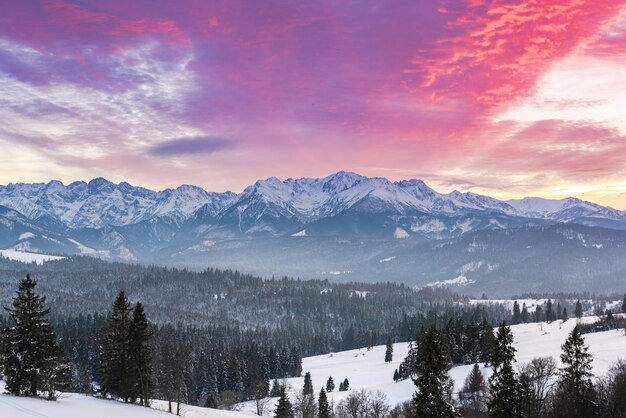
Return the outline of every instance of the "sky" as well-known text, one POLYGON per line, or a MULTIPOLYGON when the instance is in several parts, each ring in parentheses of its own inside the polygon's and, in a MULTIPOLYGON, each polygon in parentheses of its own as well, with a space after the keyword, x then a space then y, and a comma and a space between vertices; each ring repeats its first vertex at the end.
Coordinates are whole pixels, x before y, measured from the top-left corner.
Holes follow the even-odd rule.
POLYGON ((319 177, 342 170, 397 180, 418 177, 441 193, 460 189, 507 199, 530 195, 556 198, 575 196, 626 210, 626 3, 622 0, 434 1, 283 1, 191 0, 23 1, 0 0, 0 183, 88 180, 99 176, 157 189, 191 183, 213 191, 239 191, 259 178, 319 177))

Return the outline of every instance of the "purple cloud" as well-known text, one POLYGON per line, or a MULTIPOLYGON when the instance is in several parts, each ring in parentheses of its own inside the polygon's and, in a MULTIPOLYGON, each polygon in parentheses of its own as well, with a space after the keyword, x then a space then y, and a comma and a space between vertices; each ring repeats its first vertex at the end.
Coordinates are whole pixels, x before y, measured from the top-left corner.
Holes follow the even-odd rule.
POLYGON ((178 138, 162 142, 150 148, 148 154, 155 156, 170 156, 196 154, 211 154, 226 149, 233 148, 234 142, 219 137, 201 136, 194 137, 178 138))

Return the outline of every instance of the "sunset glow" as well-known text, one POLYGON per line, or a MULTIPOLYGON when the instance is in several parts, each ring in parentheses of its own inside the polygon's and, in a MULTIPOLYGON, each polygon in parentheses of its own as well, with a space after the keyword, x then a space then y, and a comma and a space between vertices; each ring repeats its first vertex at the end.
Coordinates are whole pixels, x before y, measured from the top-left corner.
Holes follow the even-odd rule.
POLYGON ((0 0, 0 183, 60 180, 67 182, 101 176, 159 189, 189 182, 214 191, 239 190, 261 177, 319 177, 342 169, 391 179, 420 178, 440 192, 462 190, 508 198, 532 195, 558 198, 571 195, 626 210, 626 8, 623 1, 526 1, 338 2, 154 1, 20 1, 0 0))

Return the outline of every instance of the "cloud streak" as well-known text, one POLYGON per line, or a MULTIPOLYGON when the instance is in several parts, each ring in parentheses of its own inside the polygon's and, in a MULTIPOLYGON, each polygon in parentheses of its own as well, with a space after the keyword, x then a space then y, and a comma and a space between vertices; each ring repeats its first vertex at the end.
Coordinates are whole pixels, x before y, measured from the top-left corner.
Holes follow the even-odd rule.
POLYGON ((191 137, 187 138, 179 138, 165 141, 153 146, 148 150, 148 154, 155 156, 162 157, 195 154, 210 154, 235 147, 233 142, 223 138, 213 137, 191 137))

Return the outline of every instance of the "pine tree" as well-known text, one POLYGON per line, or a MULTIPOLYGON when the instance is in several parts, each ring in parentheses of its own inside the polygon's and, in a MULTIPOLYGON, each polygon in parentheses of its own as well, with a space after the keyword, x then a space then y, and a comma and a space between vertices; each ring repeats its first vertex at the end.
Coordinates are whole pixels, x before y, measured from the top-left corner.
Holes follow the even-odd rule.
POLYGON ((279 383, 277 379, 274 379, 270 393, 270 397, 279 397, 280 395, 280 387, 279 383))
POLYGON ((464 408, 465 415, 479 415, 486 411, 486 398, 488 389, 483 375, 477 363, 475 363, 470 373, 467 377, 464 384, 462 392, 458 395, 464 408))
POLYGON ((294 418, 294 414, 292 405, 287 395, 285 386, 281 386, 280 391, 278 403, 275 412, 275 418, 294 418))
POLYGON ((583 309, 580 300, 577 300, 577 301, 575 305, 575 315, 578 319, 582 318, 583 314, 583 309))
POLYGON ((395 369, 393 376, 393 378, 394 382, 398 382, 400 380, 400 376, 398 370, 399 369, 395 369))
POLYGON ((530 316, 527 308, 525 303, 523 303, 523 305, 521 313, 521 321, 522 323, 526 323, 530 322, 530 316))
POLYGON ((326 392, 333 392, 335 388, 335 385, 332 376, 330 376, 327 381, 326 386, 326 392))
POLYGON ((122 398, 126 402, 130 401, 134 391, 134 387, 131 372, 133 367, 130 355, 130 322, 131 306, 124 292, 120 291, 113 304, 111 313, 106 323, 100 349, 100 382, 101 390, 104 395, 110 394, 114 397, 122 398))
POLYGON ((542 322, 543 320, 543 310, 541 306, 539 305, 537 305, 535 312, 535 322, 542 322))
POLYGON ((304 379, 303 394, 306 395, 313 395, 314 391, 310 372, 306 372, 304 379))
POLYGON ((433 324, 425 333, 420 344, 418 346, 418 363, 415 370, 417 377, 414 382, 417 388, 413 398, 413 403, 416 408, 419 417, 453 417, 453 407, 445 400, 445 393, 449 386, 449 378, 448 374, 449 366, 448 362, 441 339, 441 334, 433 324))
POLYGON ((345 378, 343 382, 343 389, 344 391, 348 391, 349 389, 349 382, 347 378, 345 378))
POLYGON ((568 315, 567 310, 564 306, 562 312, 561 316, 561 320, 564 322, 566 322, 568 319, 568 315))
POLYGON ((132 319, 130 325, 129 334, 130 342, 129 353, 131 364, 130 378, 132 382, 133 388, 132 397, 139 398, 141 405, 148 406, 148 402, 151 394, 153 373, 152 366, 152 348, 150 341, 152 337, 152 333, 142 305, 141 303, 137 303, 132 313, 132 319))
POLYGON ((321 388, 318 399, 318 418, 330 418, 331 414, 326 392, 323 387, 321 388))
POLYGON ((564 367, 560 368, 559 376, 560 374, 558 385, 560 402, 561 400, 560 409, 571 410, 574 416, 592 416, 595 406, 593 401, 594 395, 594 389, 591 380, 592 375, 591 370, 592 355, 588 351, 588 345, 587 347, 577 325, 572 331, 565 342, 561 347, 563 352, 560 357, 564 367))
POLYGON ((16 295, 13 299, 12 309, 5 308, 13 325, 3 330, 3 343, 4 371, 7 392, 18 395, 36 396, 39 391, 46 391, 49 399, 54 399, 55 391, 69 384, 69 369, 62 350, 57 342, 55 333, 47 318, 49 311, 45 306, 46 298, 35 294, 36 282, 28 275, 19 283, 16 295))
POLYGON ((340 392, 345 390, 344 387, 343 381, 341 382, 340 382, 338 390, 340 391, 340 392))
POLYGON ((493 373, 489 380, 489 384, 491 392, 491 399, 488 404, 489 412, 489 417, 516 418, 521 416, 518 385, 513 368, 516 350, 513 346, 513 337, 510 329, 503 321, 497 332, 494 347, 492 361, 493 373))
POLYGON ((392 361, 393 345, 392 341, 390 336, 388 336, 386 346, 385 358, 385 362, 387 363, 392 361))
POLYGON ((517 301, 514 301, 513 310, 512 324, 519 324, 521 321, 521 314, 520 307, 517 301))
POLYGON ((553 322, 554 318, 553 304, 551 300, 552 299, 548 299, 546 306, 546 321, 549 323, 553 322))

